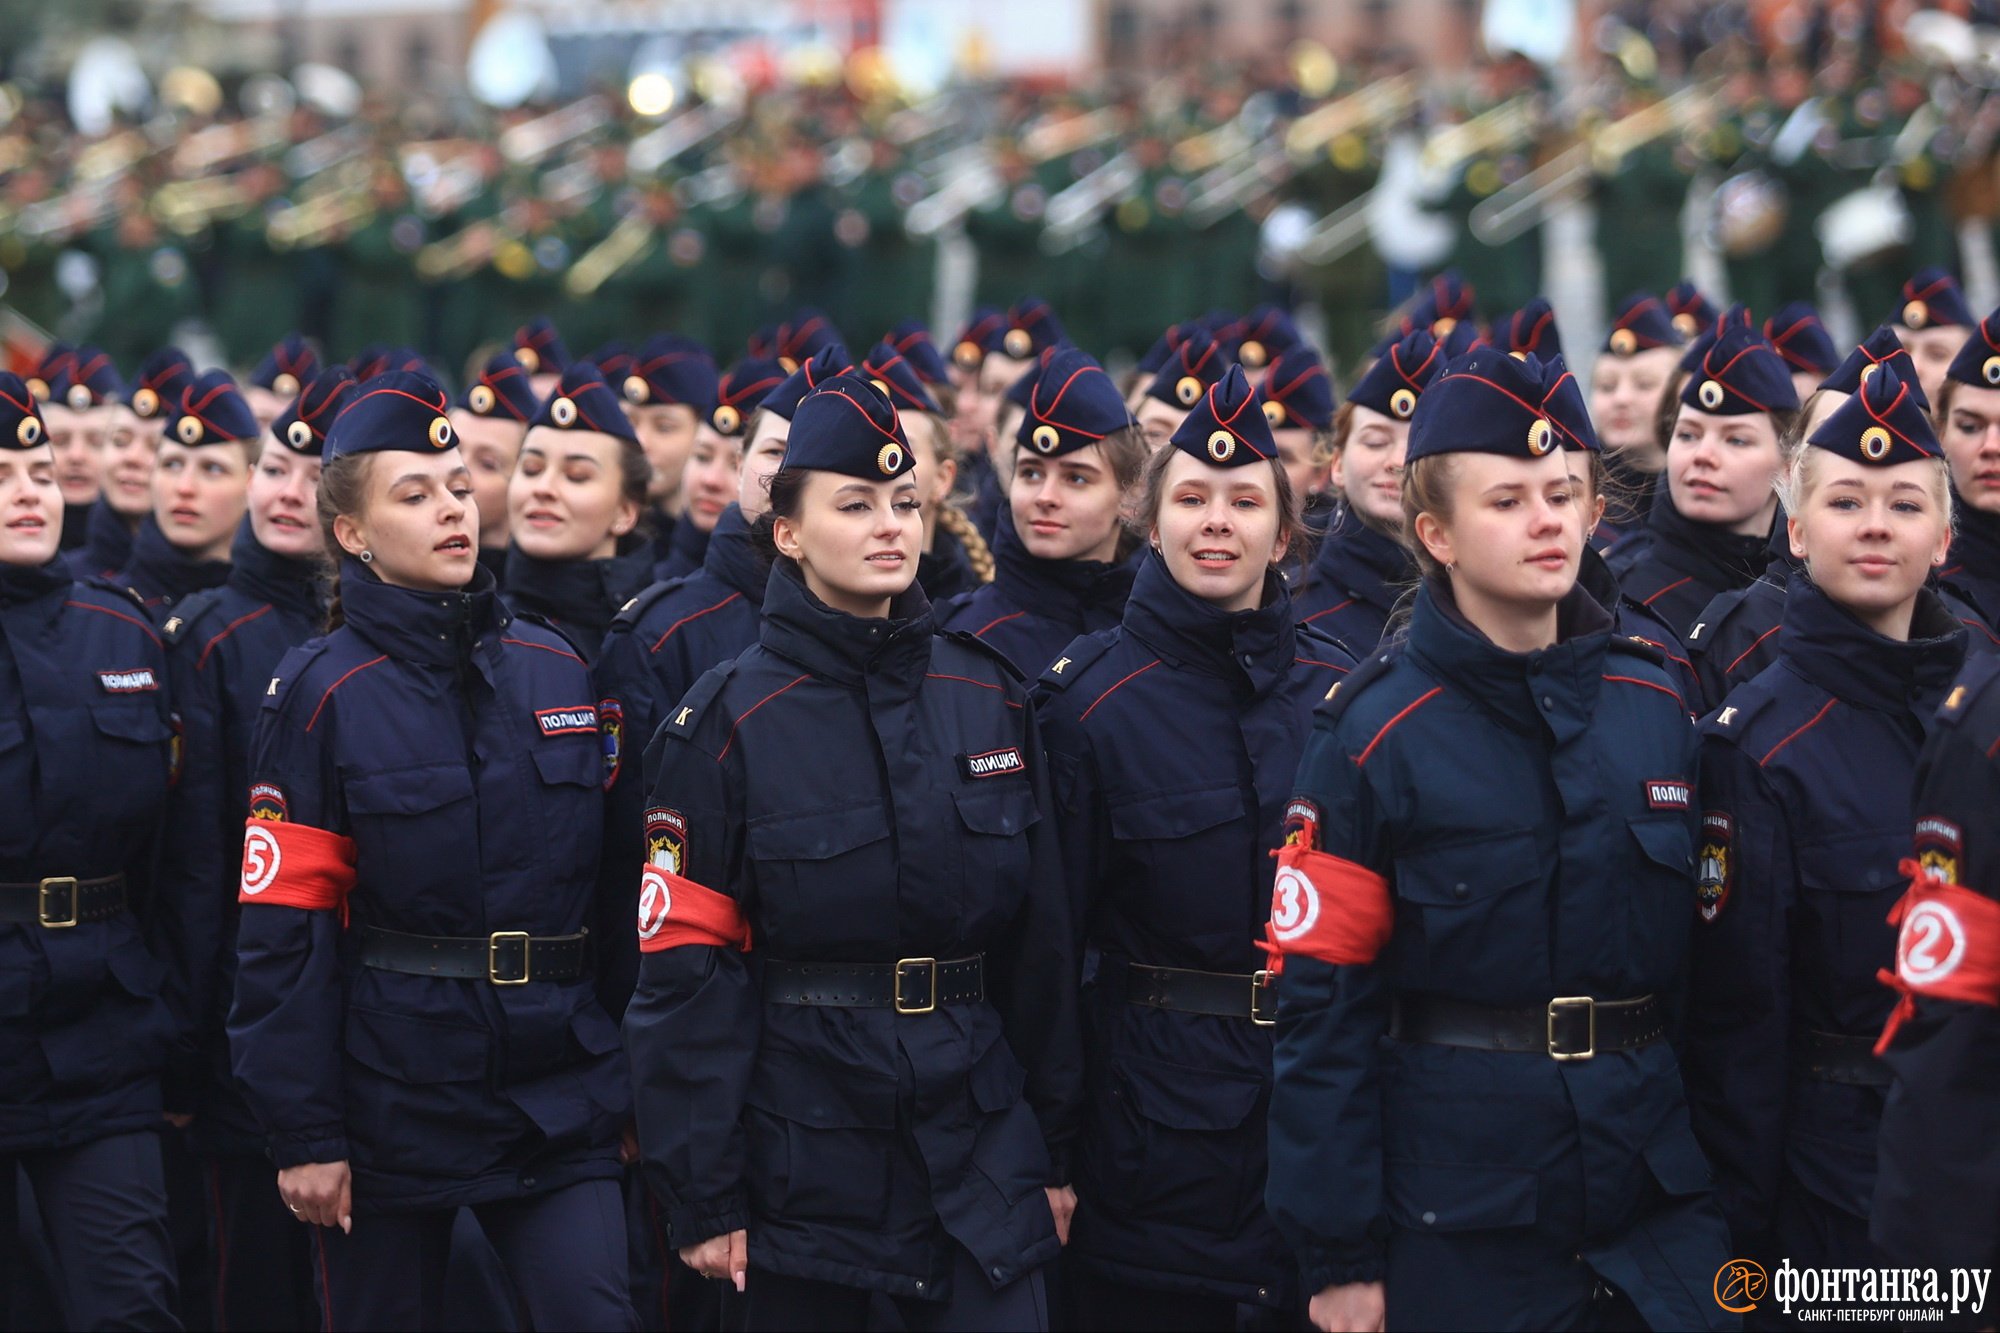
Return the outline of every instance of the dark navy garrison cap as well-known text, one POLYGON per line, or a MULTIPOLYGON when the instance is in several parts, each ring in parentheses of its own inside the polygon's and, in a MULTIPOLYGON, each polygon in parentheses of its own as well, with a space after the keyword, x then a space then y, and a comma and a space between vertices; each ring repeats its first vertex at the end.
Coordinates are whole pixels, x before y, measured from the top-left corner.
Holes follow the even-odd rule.
POLYGON ((1480 452, 1525 458, 1542 457, 1559 447, 1560 438, 1544 412, 1544 367, 1536 357, 1516 358, 1491 345, 1446 363, 1422 396, 1413 419, 1405 459, 1410 462, 1427 455, 1454 452, 1480 452))
POLYGON ((1192 323, 1178 323, 1166 329, 1136 364, 1136 369, 1149 376, 1156 374, 1178 348, 1193 333, 1199 330, 1199 325, 1192 323))
POLYGON ((794 371, 766 397, 760 406, 789 421, 794 419, 799 405, 808 394, 823 383, 852 368, 848 354, 842 345, 832 344, 820 350, 794 371))
POLYGON ((709 415, 709 424, 720 434, 733 438, 743 434, 756 411, 787 378, 783 365, 774 358, 751 358, 739 362, 721 375, 718 381, 717 403, 709 415))
POLYGON ((450 450, 459 441, 446 415, 450 400, 441 384, 421 371, 394 370, 357 384, 350 400, 326 432, 323 457, 328 464, 341 457, 367 452, 402 451, 431 454, 450 450))
POLYGON ((1301 345, 1303 340, 1291 316, 1277 306, 1259 305, 1238 322, 1234 331, 1237 361, 1251 369, 1260 369, 1301 345))
POLYGON ((1942 326, 1972 327, 1977 321, 1968 307, 1956 277, 1943 268, 1930 267, 1918 271, 1903 285, 1897 319, 1901 327, 1913 331, 1942 326))
POLYGON ((1456 359, 1480 347, 1492 345, 1492 339, 1485 334, 1475 320, 1468 319, 1456 322, 1438 338, 1439 349, 1447 360, 1456 359))
POLYGON ((420 352, 408 347, 388 347, 377 346, 364 349, 348 362, 358 381, 364 383, 380 375, 391 372, 417 373, 436 380, 429 364, 420 352))
POLYGON ((1809 303, 1795 302, 1783 307, 1767 320, 1762 331, 1794 373, 1805 373, 1823 377, 1832 371, 1840 360, 1835 344, 1825 328, 1817 309, 1809 303))
POLYGON ((533 419, 540 406, 539 400, 529 383, 529 376, 512 352, 502 351, 490 358, 482 369, 477 380, 460 395, 457 406, 477 416, 526 424, 533 419))
POLYGON ((1348 394, 1346 400, 1399 421, 1407 421, 1412 418, 1421 395, 1430 385, 1447 360, 1428 331, 1419 329, 1407 335, 1384 352, 1348 394))
POLYGON ((608 384, 622 387, 638 357, 630 344, 622 340, 613 340, 602 345, 584 358, 599 369, 608 384))
POLYGON ((1400 335, 1424 329, 1441 341, 1459 324, 1473 321, 1476 313, 1476 292, 1457 270, 1449 270, 1432 279, 1401 322, 1400 335))
POLYGON ((1645 292, 1636 292, 1624 298, 1617 310, 1601 350, 1620 356, 1630 356, 1642 351, 1677 345, 1683 340, 1674 327, 1665 304, 1655 295, 1645 292))
POLYGON ((776 357, 795 369, 825 347, 844 344, 836 328, 825 314, 815 309, 808 308, 797 311, 791 320, 779 326, 776 337, 776 357))
POLYGON ((885 343, 877 343, 864 358, 860 370, 886 394, 897 409, 938 413, 940 408, 908 360, 885 343))
POLYGON ((273 421, 272 432, 278 443, 292 452, 311 457, 322 457, 327 430, 353 397, 357 387, 351 372, 344 364, 335 364, 315 376, 273 421))
POLYGON ((1869 466, 1887 466, 1939 457, 1940 444, 1913 382, 1905 382, 1894 367, 1885 364, 1813 431, 1806 442, 1869 466))
POLYGON ((977 307, 953 344, 952 362, 964 370, 975 370, 983 363, 989 342, 996 342, 1007 326, 1005 313, 993 307, 977 307))
POLYGON ((1734 416, 1798 409, 1798 399, 1785 362, 1758 331, 1724 321, 1699 366, 1692 370, 1679 398, 1683 404, 1716 415, 1734 416))
POLYGON ((1673 328, 1683 340, 1695 338, 1711 329, 1716 322, 1717 314, 1715 307, 1692 281, 1684 280, 1670 289, 1663 298, 1673 328))
POLYGON ((1955 356, 1946 372, 1946 377, 1962 383, 1983 388, 2000 388, 2000 309, 1980 320, 1955 356))
POLYGON ((1884 325, 1877 328, 1821 382, 1821 389, 1852 395, 1882 366, 1893 367, 1904 384, 1912 389, 1928 410, 1928 401, 1921 388, 1914 364, 1892 326, 1884 325))
POLYGON ((520 364, 531 374, 560 374, 569 367, 571 360, 569 353, 553 323, 547 315, 538 315, 515 332, 511 348, 520 364))
POLYGON ((1016 437, 1019 444, 1044 457, 1059 457, 1099 442, 1107 436, 1136 424, 1114 382, 1094 358, 1076 348, 1053 349, 1040 366, 1016 437))
POLYGON ((596 367, 587 362, 576 362, 564 372, 560 382, 529 423, 531 427, 546 427, 559 430, 596 432, 635 442, 637 438, 616 394, 609 387, 596 367))
POLYGON ((1601 443, 1591 420, 1582 387, 1560 354, 1542 365, 1542 411, 1556 431, 1559 443, 1567 450, 1597 452, 1601 451, 1601 443))
POLYGON ((241 395, 234 380, 226 371, 216 369, 200 374, 184 391, 179 413, 171 424, 171 438, 190 447, 255 440, 261 431, 256 418, 241 395))
POLYGON ((42 446, 47 442, 48 434, 35 398, 22 378, 10 372, 0 370, 0 449, 27 450, 42 446))
POLYGON ((179 347, 167 346, 154 351, 142 364, 137 377, 128 390, 127 407, 144 421, 174 414, 187 387, 194 381, 193 365, 179 347))
POLYGON ((693 340, 669 332, 650 337, 640 349, 621 387, 624 400, 635 405, 685 405, 694 409, 698 417, 707 417, 715 407, 718 378, 716 367, 706 348, 693 340))
POLYGON ((919 320, 906 320, 896 325, 882 340, 906 359, 921 380, 928 385, 944 385, 950 382, 947 367, 930 334, 928 325, 919 320))
POLYGON ((81 411, 121 401, 125 393, 125 386, 108 355, 95 346, 84 345, 76 348, 58 368, 49 385, 49 399, 75 411, 81 411))
POLYGON ((987 351, 1002 354, 1017 360, 1027 360, 1048 349, 1068 342, 1066 334, 1052 307, 1043 298, 1026 296, 1017 301, 1007 312, 1004 326, 987 344, 987 351))
POLYGON ((57 341, 48 346, 34 371, 23 381, 31 395, 39 401, 49 399, 51 383, 59 376, 76 350, 75 345, 66 341, 57 341))
POLYGON ((1753 318, 1747 305, 1738 303, 1732 305, 1705 328, 1691 339, 1679 363, 1680 369, 1693 372, 1701 365, 1707 353, 1725 328, 1734 327, 1755 331, 1753 318))
POLYGON ((1536 297, 1502 321, 1494 324, 1492 331, 1492 341, 1510 354, 1533 355, 1544 362, 1562 354, 1562 347, 1552 307, 1545 298, 1536 297))
POLYGON ((1016 376, 1005 391, 1003 396, 1006 402, 1025 410, 1028 406, 1044 369, 1059 349, 1050 348, 1037 355, 1026 369, 1016 376))
POLYGON ((802 399, 794 413, 784 467, 833 472, 875 482, 900 476, 914 467, 914 458, 893 405, 865 376, 848 370, 825 381, 802 399))
POLYGON ((1322 431, 1331 430, 1335 409, 1333 383, 1318 355, 1309 346, 1299 345, 1285 351, 1273 361, 1259 391, 1261 407, 1272 429, 1305 429, 1322 431))
POLYGON ((1171 445, 1207 463, 1225 467, 1238 467, 1275 458, 1278 452, 1268 422, 1241 366, 1232 365, 1221 379, 1208 388, 1170 438, 1171 445))
POLYGON ((1228 364, 1221 350, 1205 332, 1195 329, 1171 352, 1146 389, 1146 395, 1178 409, 1189 410, 1200 399, 1207 389, 1221 380, 1228 364))
POLYGON ((779 324, 766 324, 757 328, 746 338, 746 355, 752 359, 775 359, 777 354, 778 338, 780 328, 779 324))
POLYGON ((318 374, 321 362, 317 352, 301 334, 288 333, 271 348, 253 370, 250 380, 252 385, 288 398, 297 397, 304 385, 318 374))

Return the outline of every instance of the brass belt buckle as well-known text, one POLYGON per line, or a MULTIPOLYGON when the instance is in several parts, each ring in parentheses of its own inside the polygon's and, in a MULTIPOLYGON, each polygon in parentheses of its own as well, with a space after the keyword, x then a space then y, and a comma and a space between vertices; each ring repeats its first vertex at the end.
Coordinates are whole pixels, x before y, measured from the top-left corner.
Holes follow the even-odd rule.
POLYGON ((937 961, 934 957, 900 959, 895 965, 893 1001, 895 1011, 900 1014, 922 1014, 934 1011, 937 1006, 937 961), (903 980, 907 970, 911 968, 927 968, 929 980, 929 990, 927 1002, 921 1005, 909 1005, 905 1003, 903 992, 903 980))
POLYGON ((39 924, 45 928, 56 929, 75 927, 79 922, 79 884, 77 878, 72 876, 44 877, 39 883, 37 914, 39 924), (63 904, 65 893, 67 902, 67 918, 61 917, 51 910, 52 904, 63 904))
POLYGON ((517 985, 526 984, 531 978, 532 972, 530 960, 531 936, 527 931, 499 931, 489 935, 489 952, 488 967, 489 981, 496 986, 517 985), (500 973, 499 949, 503 943, 517 940, 521 943, 522 961, 521 974, 517 977, 503 977, 500 973))
POLYGON ((1272 973, 1268 970, 1258 970, 1251 975, 1251 988, 1250 1019, 1253 1025, 1267 1027, 1275 1026, 1275 990, 1272 984, 1272 973), (1264 1001, 1267 996, 1270 1001, 1270 1007, 1266 1009, 1264 1001))
POLYGON ((1558 997, 1550 1001, 1547 1007, 1546 1045, 1549 1056, 1556 1061, 1575 1061, 1595 1058, 1597 1037, 1596 1012, 1597 1003, 1592 996, 1577 997, 1558 997), (1572 1009, 1582 1005, 1588 1017, 1588 1045, 1582 1052, 1559 1050, 1556 1026, 1560 1013, 1565 1009, 1572 1009))

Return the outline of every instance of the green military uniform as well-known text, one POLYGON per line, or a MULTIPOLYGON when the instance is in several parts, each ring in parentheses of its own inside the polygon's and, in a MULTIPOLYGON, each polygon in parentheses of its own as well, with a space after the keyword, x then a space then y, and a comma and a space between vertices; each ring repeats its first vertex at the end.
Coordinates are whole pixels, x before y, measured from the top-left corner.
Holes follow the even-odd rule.
POLYGON ((415 276, 414 257, 426 238, 423 224, 412 212, 382 210, 332 249, 341 268, 327 350, 332 358, 345 361, 366 346, 420 346, 423 342, 423 291, 415 276))
POLYGON ((759 326, 779 317, 768 312, 774 307, 761 287, 765 269, 767 234, 758 228, 760 201, 755 193, 747 189, 690 209, 686 225, 702 238, 705 256, 696 268, 694 309, 698 314, 699 338, 723 361, 731 359, 759 326))
POLYGON ((1813 145, 1788 162, 1778 162, 1772 152, 1773 142, 1792 113, 1768 104, 1757 104, 1736 121, 1745 147, 1730 166, 1731 175, 1759 168, 1772 174, 1785 188, 1785 219, 1774 243, 1754 254, 1725 257, 1732 299, 1750 305, 1756 317, 1763 318, 1786 303, 1818 300, 1817 277, 1825 259, 1814 224, 1830 204, 1863 181, 1836 164, 1829 154, 1841 135, 1838 123, 1823 126, 1813 145))
POLYGON ((910 236, 904 225, 904 212, 922 187, 917 177, 901 168, 866 171, 848 186, 835 220, 835 236, 846 253, 842 296, 830 311, 837 325, 858 345, 870 344, 903 319, 929 319, 937 251, 930 241, 910 236))
POLYGON ((1456 268, 1477 293, 1481 310, 1491 312, 1512 311, 1527 303, 1542 291, 1543 238, 1539 224, 1500 245, 1489 245, 1474 235, 1469 220, 1474 207, 1528 172, 1530 164, 1524 153, 1475 153, 1464 165, 1437 208, 1455 220, 1459 227, 1445 268, 1456 268))
POLYGON ((1602 287, 1607 316, 1627 296, 1635 291, 1663 292, 1682 279, 1685 273, 1681 219, 1696 159, 1677 134, 1652 139, 1611 162, 1600 163, 1592 184, 1596 209, 1595 236, 1604 274, 1602 287))
POLYGON ((295 257, 271 246, 263 208, 257 207, 237 217, 217 222, 212 232, 216 253, 217 286, 211 302, 210 321, 231 365, 250 368, 287 333, 299 326, 301 314, 295 257))
POLYGON ((0 303, 10 307, 45 331, 54 332, 71 304, 55 281, 55 261, 63 246, 26 238, 12 230, 0 234, 0 274, 4 274, 5 288, 0 293, 0 303))
POLYGON ((1005 308, 1024 294, 1041 290, 1048 260, 1040 248, 1048 199, 1056 191, 1042 175, 1057 176, 1058 169, 1050 163, 1045 172, 1033 172, 1003 188, 998 198, 970 211, 964 219, 965 233, 976 249, 978 257, 975 304, 1005 308))
POLYGON ((96 324, 89 336, 119 367, 134 368, 152 351, 173 341, 174 325, 198 311, 199 295, 186 251, 162 235, 147 219, 127 219, 127 226, 106 225, 90 235, 87 245, 99 262, 103 302, 96 324))
MULTIPOLYGON (((1299 280, 1313 294, 1325 315, 1330 352, 1334 365, 1344 368, 1360 364, 1376 339, 1376 326, 1386 306, 1388 268, 1371 245, 1361 244, 1334 263, 1312 267, 1299 280)), ((1357 133, 1331 139, 1323 153, 1300 170, 1289 186, 1294 197, 1321 219, 1376 187, 1380 174, 1381 159, 1374 145, 1357 133)), ((1339 89, 1335 97, 1354 90, 1339 89)))
POLYGON ((1107 307, 1104 351, 1119 347, 1135 355, 1143 354, 1168 326, 1202 314, 1205 283, 1197 279, 1193 234, 1185 216, 1186 183, 1165 167, 1145 171, 1136 190, 1112 206, 1106 218, 1107 253, 1103 272, 1107 307))

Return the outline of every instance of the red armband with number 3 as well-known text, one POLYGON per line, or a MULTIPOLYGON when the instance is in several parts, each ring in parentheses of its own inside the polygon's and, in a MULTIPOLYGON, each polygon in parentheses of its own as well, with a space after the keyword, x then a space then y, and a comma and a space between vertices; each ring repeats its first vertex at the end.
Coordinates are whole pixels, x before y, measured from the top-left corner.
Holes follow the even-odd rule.
POLYGON ((681 876, 649 864, 644 868, 638 914, 638 931, 641 951, 655 952, 687 944, 703 944, 749 950, 751 941, 750 930, 735 900, 681 876))
POLYGON ((347 899, 355 884, 356 845, 352 839, 324 830, 290 822, 247 818, 239 896, 240 903, 272 904, 312 910, 341 910, 345 922, 347 899))
POLYGON ((1917 861, 1905 859, 1898 868, 1912 879, 1910 888, 1891 911, 1888 921, 1900 926, 1894 973, 1881 969, 1877 978, 1903 994, 1875 1048, 1878 1055, 1886 1051, 1898 1027, 1913 1014, 1915 995, 2000 1007, 2000 903, 1961 885, 1928 878, 1917 861))
POLYGON ((1386 877, 1355 863, 1295 842, 1278 851, 1272 906, 1263 947, 1271 956, 1273 972, 1281 970, 1284 955, 1300 955, 1335 964, 1373 963, 1390 937, 1393 924, 1393 908, 1386 877))

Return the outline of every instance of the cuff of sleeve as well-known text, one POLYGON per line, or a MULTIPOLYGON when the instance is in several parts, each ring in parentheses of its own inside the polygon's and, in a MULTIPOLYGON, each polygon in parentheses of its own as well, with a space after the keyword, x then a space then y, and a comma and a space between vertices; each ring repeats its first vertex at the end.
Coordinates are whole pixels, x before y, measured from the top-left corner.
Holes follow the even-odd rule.
POLYGON ((1299 1251, 1299 1260, 1303 1287, 1309 1297, 1331 1286, 1382 1281, 1386 1264, 1382 1245, 1373 1239, 1364 1241, 1306 1245, 1299 1251))
POLYGON ((691 1204, 673 1204, 668 1207, 669 1240, 678 1249, 693 1246, 711 1238, 739 1230, 747 1230, 747 1203, 742 1188, 737 1188, 714 1198, 691 1204))
POLYGON ((1050 1168, 1046 1184, 1046 1188, 1062 1188, 1071 1185, 1071 1162, 1070 1143, 1066 1141, 1047 1144, 1047 1151, 1050 1162, 1050 1168))
POLYGON ((342 1124, 332 1124, 307 1128, 296 1131, 271 1134, 269 1142, 270 1154, 276 1166, 281 1169, 309 1163, 339 1162, 349 1159, 349 1149, 342 1124))

